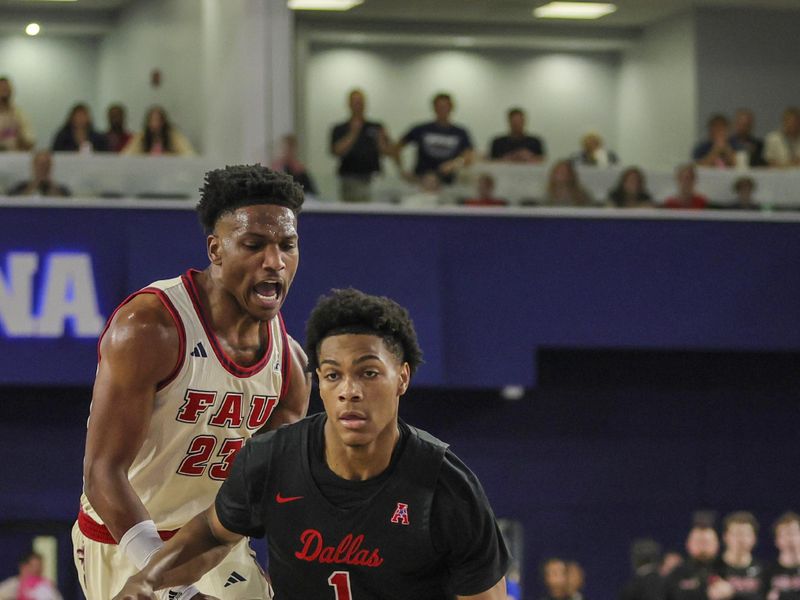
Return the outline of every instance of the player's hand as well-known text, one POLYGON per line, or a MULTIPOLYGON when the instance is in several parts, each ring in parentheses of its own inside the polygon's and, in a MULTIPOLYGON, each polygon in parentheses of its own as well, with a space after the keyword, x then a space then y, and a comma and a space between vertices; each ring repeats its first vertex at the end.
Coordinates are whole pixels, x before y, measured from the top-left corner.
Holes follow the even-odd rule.
POLYGON ((122 589, 112 600, 156 600, 155 591, 150 583, 137 575, 133 575, 126 583, 122 589))

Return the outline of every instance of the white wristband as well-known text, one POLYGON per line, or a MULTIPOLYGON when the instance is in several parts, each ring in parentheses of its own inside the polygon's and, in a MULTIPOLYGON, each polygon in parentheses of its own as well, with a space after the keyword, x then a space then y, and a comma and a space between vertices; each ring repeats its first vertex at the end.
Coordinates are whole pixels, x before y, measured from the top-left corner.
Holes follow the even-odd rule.
POLYGON ((193 584, 188 586, 183 586, 175 588, 170 588, 170 598, 174 600, 188 600, 193 597, 200 592, 193 584), (174 592, 178 595, 173 595, 174 592))
POLYGON ((119 546, 122 551, 133 564, 140 570, 144 568, 156 552, 164 545, 159 535, 153 520, 147 520, 136 524, 127 531, 122 537, 119 542, 119 546))

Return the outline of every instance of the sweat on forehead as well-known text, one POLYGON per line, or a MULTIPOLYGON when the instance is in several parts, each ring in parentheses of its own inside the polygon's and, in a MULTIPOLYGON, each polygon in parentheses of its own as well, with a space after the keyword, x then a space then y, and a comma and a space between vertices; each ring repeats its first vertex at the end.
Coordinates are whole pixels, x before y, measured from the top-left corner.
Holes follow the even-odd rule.
POLYGON ((296 235, 296 217, 290 208, 272 205, 260 205, 258 206, 244 206, 232 211, 227 211, 220 214, 214 226, 215 231, 222 226, 235 230, 249 230, 253 229, 278 233, 284 236, 296 235))

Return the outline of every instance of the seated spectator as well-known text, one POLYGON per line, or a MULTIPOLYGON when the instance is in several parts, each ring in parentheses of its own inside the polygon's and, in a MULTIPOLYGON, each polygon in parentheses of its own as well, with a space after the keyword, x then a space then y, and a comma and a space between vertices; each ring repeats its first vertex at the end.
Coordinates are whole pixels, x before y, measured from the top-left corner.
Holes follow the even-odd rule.
POLYGON ((71 195, 70 190, 66 187, 52 180, 51 176, 52 166, 52 154, 47 150, 41 150, 33 153, 32 164, 32 175, 30 180, 24 181, 17 184, 7 191, 9 196, 28 195, 56 197, 63 197, 71 195))
POLYGON ((651 194, 646 190, 645 176, 641 169, 634 167, 629 167, 622 172, 618 180, 616 187, 609 192, 609 198, 613 206, 620 208, 638 208, 651 207, 653 204, 651 194))
POLYGON ((107 146, 106 138, 94 130, 88 106, 80 102, 72 108, 65 123, 55 136, 52 146, 53 151, 89 153, 107 151, 107 146))
POLYGON ((546 157, 544 144, 540 138, 528 134, 525 130, 525 112, 520 108, 513 108, 508 111, 509 134, 496 137, 492 140, 489 154, 491 159, 510 162, 531 163, 541 163, 546 157))
POLYGON ((311 176, 308 172, 304 164, 299 160, 298 143, 296 136, 291 134, 287 134, 282 137, 280 153, 271 163, 271 168, 275 170, 282 171, 291 175, 307 194, 317 196, 317 189, 311 176))
POLYGON ((132 133, 126 129, 126 111, 124 105, 116 103, 109 106, 107 111, 108 129, 105 134, 108 150, 119 154, 132 138, 132 133))
POLYGON ((753 557, 752 552, 757 540, 758 523, 752 513, 742 511, 729 514, 725 517, 722 530, 725 549, 718 561, 715 569, 719 579, 711 584, 709 591, 710 597, 722 600, 760 600, 764 597, 763 588, 763 576, 764 568, 761 562, 753 557))
POLYGON ((764 158, 770 167, 788 167, 800 165, 800 108, 794 107, 785 108, 783 115, 782 129, 773 131, 766 135, 764 145, 764 158))
POLYGON ((596 132, 590 132, 583 136, 581 142, 582 150, 578 153, 572 156, 572 161, 579 165, 605 167, 618 163, 618 159, 615 153, 611 150, 605 148, 603 138, 596 132))
POLYGON ((551 167, 546 195, 545 204, 553 206, 586 206, 591 204, 593 200, 590 193, 581 186, 575 169, 571 160, 561 160, 551 167))
POLYGON ((569 600, 584 600, 583 590, 585 585, 585 572, 581 565, 575 561, 566 561, 567 592, 569 600))
POLYGON ((542 600, 567 600, 569 595, 566 564, 564 560, 554 557, 546 560, 542 565, 541 571, 542 579, 546 592, 542 600))
POLYGON ((155 156, 164 155, 191 156, 195 154, 194 150, 186 137, 172 125, 165 110, 158 106, 153 106, 147 111, 142 131, 135 133, 123 150, 121 154, 132 155, 148 155, 155 156))
POLYGON ((730 208, 741 210, 760 210, 761 207, 755 202, 753 195, 756 185, 754 180, 749 177, 740 177, 733 183, 733 190, 736 196, 734 203, 730 205, 730 208))
POLYGON ((764 144, 762 140, 755 137, 753 133, 755 117, 753 111, 748 108, 741 108, 736 111, 733 122, 733 132, 729 141, 731 146, 737 147, 747 153, 748 159, 748 163, 750 167, 760 167, 766 164, 763 156, 764 144))
POLYGON ((26 115, 13 102, 13 90, 10 80, 6 77, 0 77, 0 151, 27 151, 34 147, 35 140, 26 115))
POLYGON ((53 584, 43 577, 43 565, 41 555, 35 552, 27 552, 20 560, 18 564, 18 575, 0 582, 0 600, 61 600, 61 596, 53 584))
POLYGON ((638 539, 631 546, 631 561, 635 576, 625 584, 620 595, 620 600, 664 600, 664 581, 659 569, 661 562, 661 546, 652 539, 638 539))
POLYGON ((698 143, 693 149, 692 158, 698 165, 723 168, 736 166, 736 154, 740 147, 732 145, 729 135, 730 123, 725 115, 717 114, 710 117, 707 123, 708 139, 698 143))
POLYGON ((478 177, 477 186, 477 196, 464 200, 464 204, 470 206, 502 206, 507 205, 507 201, 503 199, 494 196, 495 181, 492 175, 484 173, 478 177))
POLYGON ((696 193, 695 188, 697 178, 695 168, 693 164, 689 163, 684 165, 679 166, 676 170, 676 180, 678 188, 677 194, 666 199, 663 206, 672 209, 703 209, 708 207, 708 199, 703 195, 696 193))
POLYGON ((401 138, 394 148, 394 153, 400 170, 406 179, 412 179, 430 172, 435 172, 443 183, 450 184, 455 180, 456 173, 462 168, 471 164, 474 157, 473 145, 468 131, 463 127, 455 125, 449 120, 454 106, 451 96, 445 93, 438 93, 432 101, 436 120, 415 125, 401 138), (417 158, 413 176, 403 169, 401 150, 408 144, 415 144, 417 148, 417 158))
POLYGON ((418 187, 417 191, 401 198, 400 204, 404 206, 420 208, 430 208, 438 206, 442 201, 442 183, 440 177, 434 172, 430 172, 423 175, 418 182, 418 187))

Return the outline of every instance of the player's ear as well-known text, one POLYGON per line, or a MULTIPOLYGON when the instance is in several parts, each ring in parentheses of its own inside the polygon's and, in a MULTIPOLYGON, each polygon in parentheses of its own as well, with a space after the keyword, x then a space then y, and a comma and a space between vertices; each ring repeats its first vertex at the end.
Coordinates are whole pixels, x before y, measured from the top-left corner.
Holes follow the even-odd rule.
POLYGON ((208 257, 211 263, 217 265, 221 264, 221 248, 222 244, 220 238, 213 233, 212 233, 207 236, 207 251, 208 257))
POLYGON ((399 375, 400 379, 398 387, 398 396, 404 395, 408 388, 410 381, 410 365, 406 362, 404 362, 401 367, 399 375))

